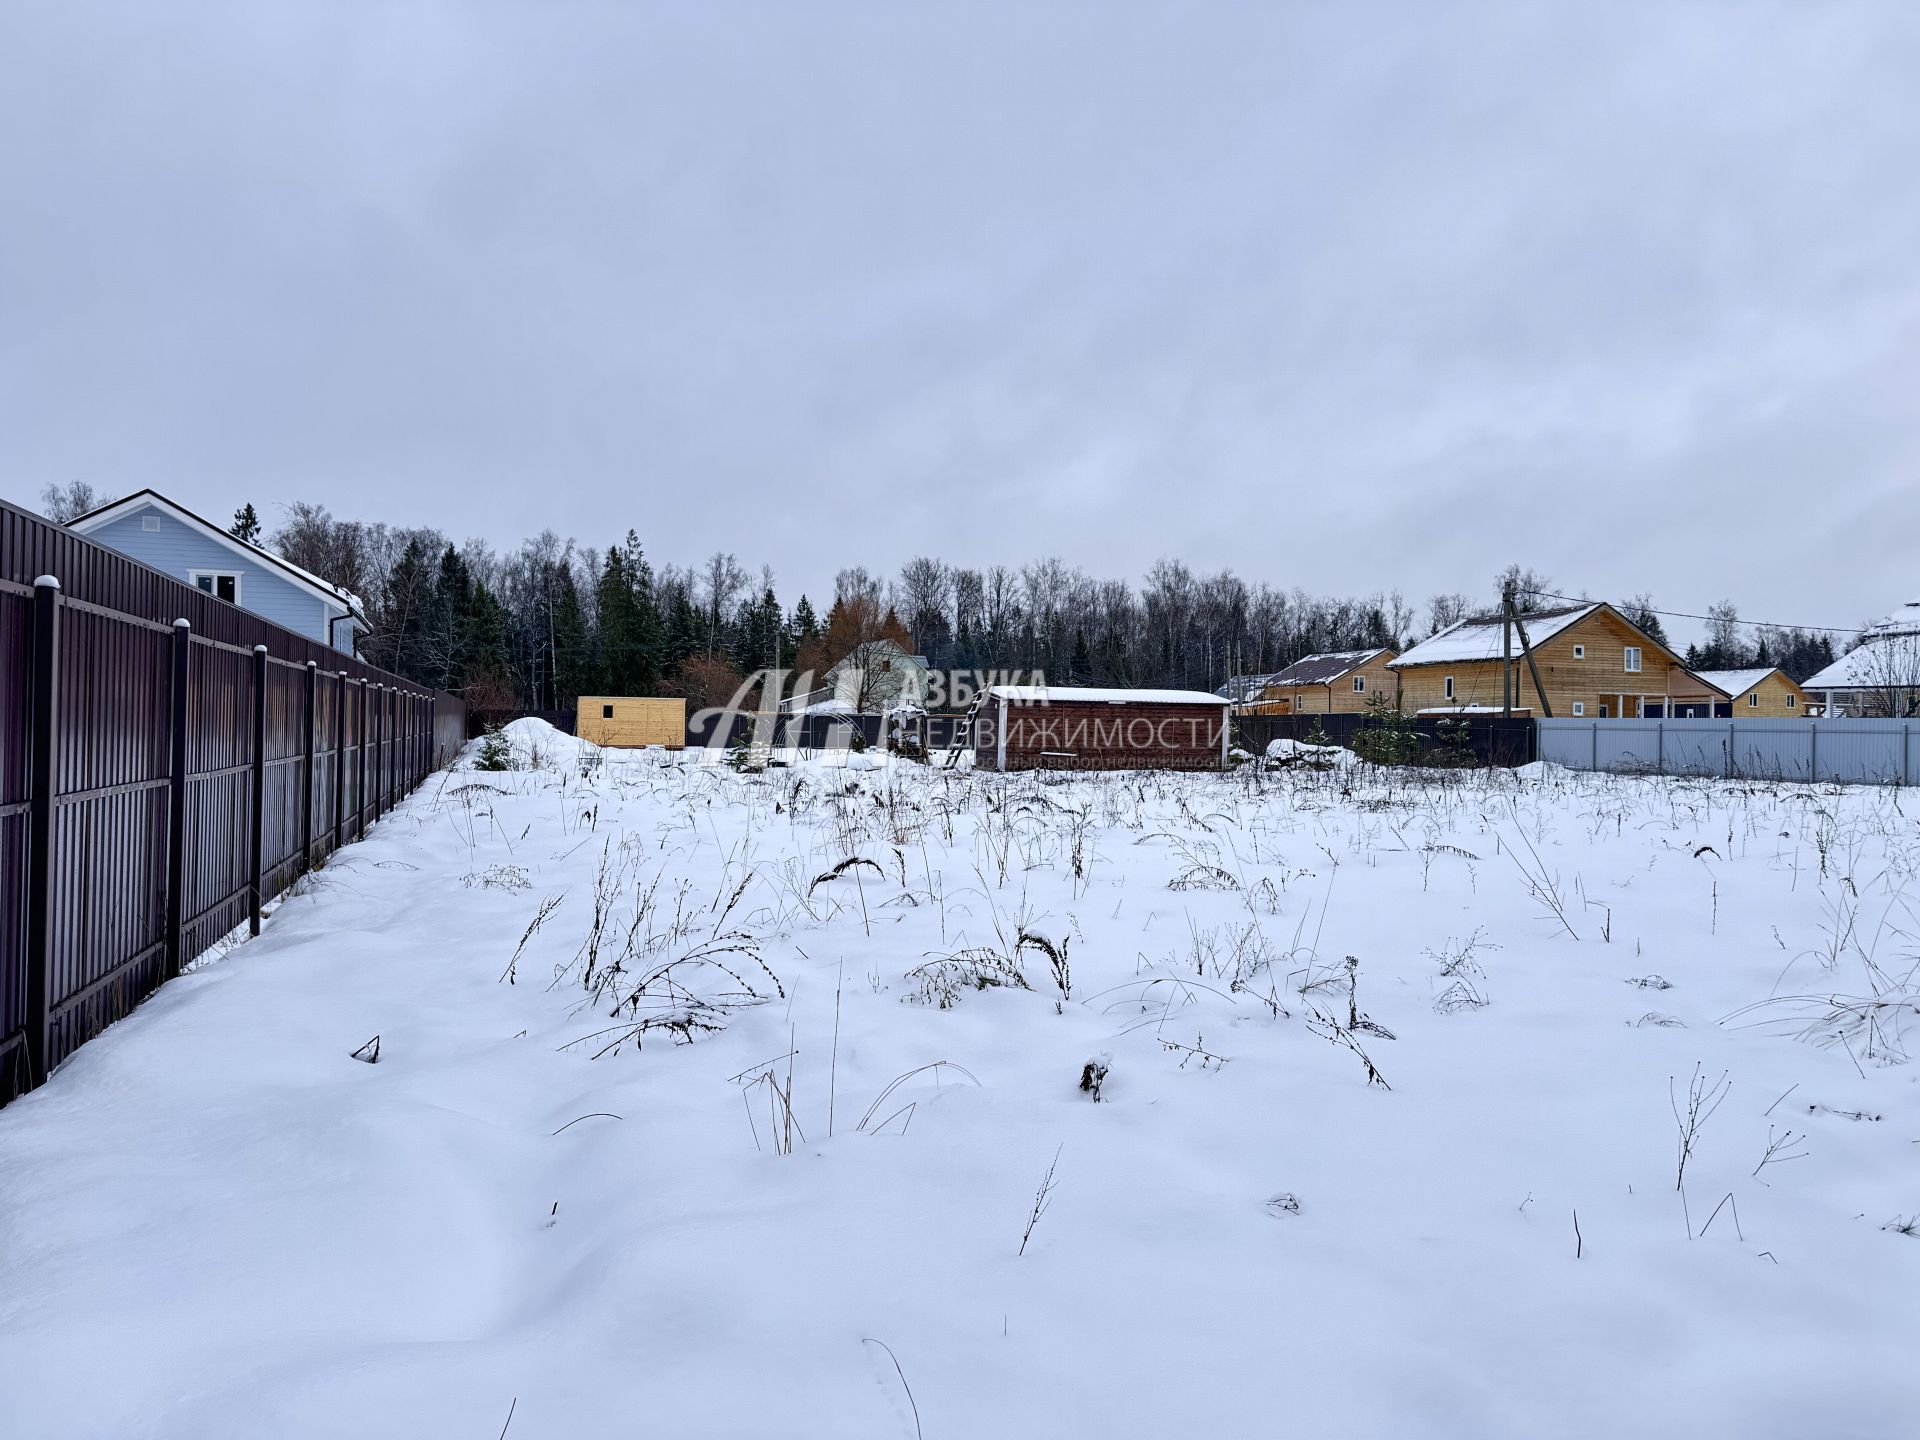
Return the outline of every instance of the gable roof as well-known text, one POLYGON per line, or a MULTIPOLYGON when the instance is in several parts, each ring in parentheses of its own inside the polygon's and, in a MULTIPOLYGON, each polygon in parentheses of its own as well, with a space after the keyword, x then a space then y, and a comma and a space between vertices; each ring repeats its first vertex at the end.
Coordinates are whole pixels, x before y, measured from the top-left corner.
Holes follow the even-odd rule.
POLYGON ((1906 689, 1920 682, 1920 634, 1892 633, 1867 641, 1839 657, 1801 685, 1802 690, 1847 689, 1906 689))
POLYGON ((1254 699, 1266 686, 1275 681, 1281 672, 1273 672, 1265 674, 1244 674, 1232 676, 1212 693, 1233 703, 1242 703, 1254 699))
POLYGON ((1738 669, 1720 670, 1696 670, 1692 672, 1698 679, 1736 699, 1753 689, 1769 676, 1778 673, 1778 667, 1767 666, 1738 669))
POLYGON ((848 655, 833 663, 825 673, 824 678, 833 679, 854 668, 865 668, 872 661, 905 662, 923 670, 930 668, 926 656, 909 652, 892 639, 883 636, 860 644, 848 655))
MULTIPOLYGON (((1464 618, 1410 649, 1388 664, 1393 669, 1444 663, 1498 662, 1502 656, 1502 616, 1498 613, 1464 618)), ((1550 639, 1601 610, 1612 610, 1603 602, 1590 602, 1521 614, 1521 620, 1535 649, 1550 639)), ((1522 653, 1517 629, 1512 636, 1513 658, 1519 662, 1522 653)), ((1648 643, 1666 651, 1649 638, 1648 643)))
POLYGON ((1327 685, 1337 680, 1384 654, 1391 653, 1389 647, 1375 647, 1370 649, 1324 653, 1307 656, 1267 679, 1267 685, 1273 687, 1293 687, 1327 685))
POLYGON ((1920 597, 1905 603, 1892 613, 1866 628, 1863 635, 1869 640, 1901 636, 1920 635, 1920 597))
POLYGON ((85 535, 147 507, 160 509, 180 522, 194 528, 238 554, 278 572, 329 605, 366 624, 364 608, 358 596, 290 562, 263 547, 241 539, 148 487, 85 513, 66 523, 68 528, 85 535))

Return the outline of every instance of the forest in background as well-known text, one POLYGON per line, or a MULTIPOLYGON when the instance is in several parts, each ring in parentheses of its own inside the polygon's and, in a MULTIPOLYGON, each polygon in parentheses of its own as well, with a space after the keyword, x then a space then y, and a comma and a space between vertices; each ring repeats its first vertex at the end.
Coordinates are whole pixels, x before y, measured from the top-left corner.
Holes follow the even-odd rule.
MULTIPOLYGON (((694 708, 725 703, 753 671, 777 667, 818 673, 876 640, 891 639, 941 669, 1043 672, 1052 682, 1214 690, 1234 675, 1270 673, 1316 652, 1410 645, 1467 615, 1495 611, 1504 586, 1514 584, 1523 612, 1560 604, 1551 578, 1515 564, 1493 578, 1482 594, 1440 593, 1416 606, 1395 589, 1328 597, 1162 559, 1139 581, 1094 577, 1056 557, 977 569, 915 555, 890 574, 856 566, 839 570, 832 595, 782 600, 771 567, 750 569, 730 553, 716 552, 695 566, 653 561, 634 530, 602 550, 545 531, 504 552, 476 538, 456 543, 440 529, 337 518, 316 502, 294 502, 270 530, 250 503, 235 512, 230 531, 360 596, 371 628, 360 649, 367 660, 427 685, 463 694, 480 711, 569 710, 580 694, 683 695, 694 708)), ((1685 650, 1688 665, 1708 670, 1774 664, 1799 681, 1831 661, 1832 637, 1811 630, 1748 625, 1728 601, 1709 611, 1706 640, 1685 650)), ((106 502, 82 483, 46 490, 45 513, 61 521, 106 502)), ((1638 628, 1668 643, 1653 597, 1645 593, 1614 602, 1638 628)))

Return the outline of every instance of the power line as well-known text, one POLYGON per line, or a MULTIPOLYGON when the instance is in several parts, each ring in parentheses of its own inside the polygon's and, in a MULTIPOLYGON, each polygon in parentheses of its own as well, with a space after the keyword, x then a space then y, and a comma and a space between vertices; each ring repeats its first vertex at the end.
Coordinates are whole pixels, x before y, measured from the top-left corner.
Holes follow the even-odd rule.
MULTIPOLYGON (((1802 624, 1794 625, 1738 619, 1733 623, 1746 627, 1779 630, 1798 630, 1850 635, 1860 634, 1863 626, 1835 627, 1802 624)), ((1647 612, 1669 618, 1681 618, 1717 623, 1721 617, 1683 612, 1675 612, 1647 607, 1647 612)), ((1590 597, 1575 597, 1524 587, 1518 587, 1525 593, 1542 598, 1556 599, 1578 604, 1593 602, 1590 597)))

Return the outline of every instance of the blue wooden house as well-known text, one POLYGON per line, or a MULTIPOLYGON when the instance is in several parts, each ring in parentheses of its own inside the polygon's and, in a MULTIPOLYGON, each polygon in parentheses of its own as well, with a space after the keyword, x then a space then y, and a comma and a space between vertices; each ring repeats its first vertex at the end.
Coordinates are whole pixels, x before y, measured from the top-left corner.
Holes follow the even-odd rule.
POLYGON ((358 597, 199 516, 150 489, 145 489, 75 518, 68 527, 149 566, 194 585, 214 597, 248 610, 285 628, 349 654, 355 653, 356 637, 369 629, 358 597))

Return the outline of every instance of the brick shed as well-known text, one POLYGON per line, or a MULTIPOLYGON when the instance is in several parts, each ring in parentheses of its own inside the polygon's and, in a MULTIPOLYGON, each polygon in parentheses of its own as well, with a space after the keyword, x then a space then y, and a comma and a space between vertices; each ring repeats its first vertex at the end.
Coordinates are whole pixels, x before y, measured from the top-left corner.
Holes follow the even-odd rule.
POLYGON ((976 767, 1009 771, 1034 769, 1132 770, 1137 769, 1222 770, 1227 759, 1229 702, 1219 696, 1199 691, 1006 685, 990 688, 975 731, 976 767))

